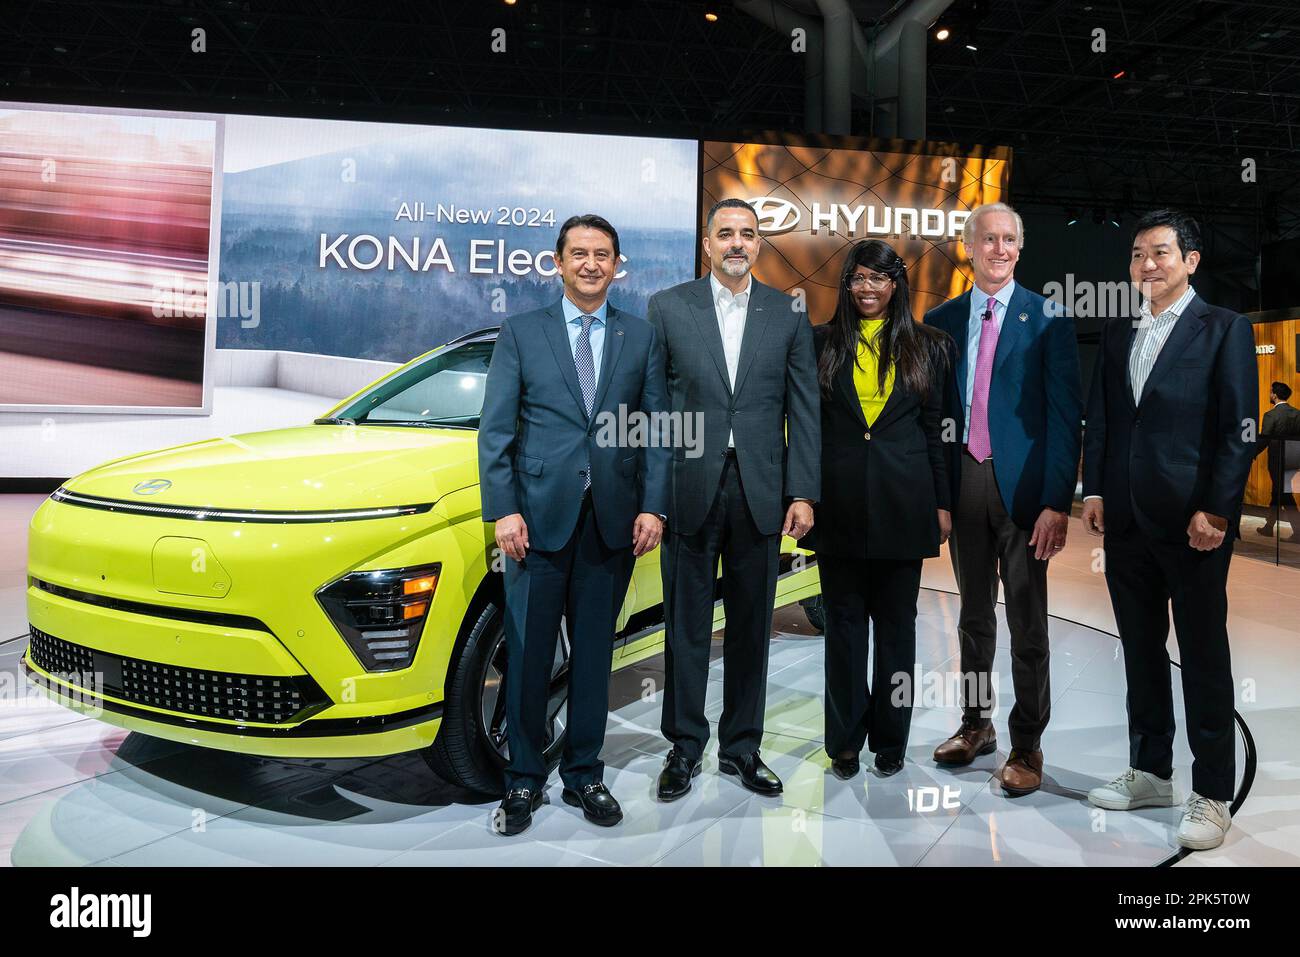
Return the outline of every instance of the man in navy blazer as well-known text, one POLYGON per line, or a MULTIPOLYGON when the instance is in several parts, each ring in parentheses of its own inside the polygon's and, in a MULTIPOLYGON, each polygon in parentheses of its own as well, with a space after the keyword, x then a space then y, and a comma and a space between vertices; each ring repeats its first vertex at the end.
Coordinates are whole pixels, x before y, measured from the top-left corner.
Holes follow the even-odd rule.
POLYGON ((975 276, 975 288, 928 312, 924 321, 945 330, 956 342, 957 358, 945 405, 952 500, 955 504, 950 549, 961 600, 959 623, 963 717, 959 730, 936 749, 934 757, 940 764, 960 766, 997 749, 991 718, 995 702, 992 669, 996 645, 995 606, 1000 572, 1010 633, 1015 704, 1008 719, 1012 747, 1000 778, 1005 794, 1031 793, 1041 785, 1043 761, 1040 738, 1050 718, 1047 564, 1064 545, 1077 474, 1080 445, 1080 376, 1074 325, 1062 309, 1015 282, 1014 269, 1024 242, 1020 215, 1003 203, 978 206, 965 223, 963 242, 975 276))
POLYGON ((545 730, 557 641, 563 618, 570 646, 567 736, 560 766, 565 802, 581 808, 588 820, 607 827, 621 820, 622 810, 603 783, 599 756, 607 722, 609 677, 616 622, 637 557, 659 546, 668 507, 670 451, 660 434, 667 407, 663 348, 652 325, 607 303, 605 294, 619 266, 618 232, 600 216, 572 216, 561 228, 554 256, 564 283, 564 296, 552 306, 506 319, 500 330, 488 374, 478 436, 478 450, 483 520, 495 522, 496 543, 505 557, 506 715, 510 760, 506 773, 507 793, 495 820, 498 833, 515 834, 526 828, 542 799, 547 774, 545 730))
POLYGON ((1231 822, 1228 807, 1235 789, 1234 688, 1228 642, 1226 580, 1251 463, 1257 451, 1258 373, 1250 321, 1236 312, 1205 303, 1189 285, 1202 255, 1197 221, 1178 211, 1160 210, 1143 216, 1135 227, 1129 278, 1144 294, 1139 316, 1115 318, 1104 324, 1089 399, 1083 469, 1085 529, 1104 539, 1106 578, 1124 652, 1131 766, 1115 780, 1088 793, 1091 804, 1113 810, 1173 805, 1172 764, 1175 723, 1167 642, 1171 606, 1178 646, 1189 743, 1193 755, 1192 790, 1176 836, 1180 844, 1194 850, 1219 846, 1231 822))

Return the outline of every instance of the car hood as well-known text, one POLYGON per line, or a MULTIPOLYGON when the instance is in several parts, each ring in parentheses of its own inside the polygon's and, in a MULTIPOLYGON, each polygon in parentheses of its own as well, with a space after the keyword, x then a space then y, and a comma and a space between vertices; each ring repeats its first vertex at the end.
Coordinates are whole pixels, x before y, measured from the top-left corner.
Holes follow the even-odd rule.
POLYGON ((476 431, 407 427, 314 425, 223 437, 118 459, 74 477, 64 487, 77 493, 144 503, 222 508, 307 511, 431 503, 453 490, 477 484, 476 431), (172 484, 150 495, 135 492, 136 485, 162 479, 172 484))

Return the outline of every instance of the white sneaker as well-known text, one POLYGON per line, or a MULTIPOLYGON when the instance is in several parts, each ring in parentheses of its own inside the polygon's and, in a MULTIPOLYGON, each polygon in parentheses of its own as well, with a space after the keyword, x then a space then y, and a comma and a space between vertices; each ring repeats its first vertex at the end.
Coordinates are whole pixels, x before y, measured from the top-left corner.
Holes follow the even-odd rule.
POLYGON ((1157 775, 1130 768, 1107 785, 1091 789, 1087 796, 1090 803, 1097 807, 1113 810, 1129 810, 1145 807, 1170 807, 1176 804, 1174 796, 1172 780, 1161 779, 1157 775))
POLYGON ((1222 843, 1231 823, 1231 818, 1226 803, 1200 796, 1193 792, 1188 799, 1185 812, 1177 832, 1178 843, 1184 847, 1195 850, 1205 850, 1217 847, 1222 843))

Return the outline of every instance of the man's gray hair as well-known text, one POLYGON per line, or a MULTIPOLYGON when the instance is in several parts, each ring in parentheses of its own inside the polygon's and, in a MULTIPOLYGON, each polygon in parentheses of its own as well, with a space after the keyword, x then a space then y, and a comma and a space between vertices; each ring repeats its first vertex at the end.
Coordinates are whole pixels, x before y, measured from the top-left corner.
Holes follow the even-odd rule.
POLYGON ((978 220, 987 213, 1006 213, 1012 216, 1016 224, 1017 242, 1017 248, 1023 248, 1024 240, 1024 230, 1022 218, 1014 209, 1005 203, 995 202, 977 206, 963 224, 962 242, 969 249, 974 247, 974 239, 978 224, 978 220))

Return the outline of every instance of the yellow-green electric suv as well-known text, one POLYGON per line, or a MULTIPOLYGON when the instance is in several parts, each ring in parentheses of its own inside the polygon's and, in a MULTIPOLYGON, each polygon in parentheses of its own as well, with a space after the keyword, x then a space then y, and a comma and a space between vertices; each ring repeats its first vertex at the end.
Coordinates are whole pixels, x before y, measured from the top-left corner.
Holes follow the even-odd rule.
MULTIPOLYGON (((139 733, 250 754, 296 757, 378 756, 420 749, 438 775, 476 791, 499 792, 506 759, 502 569, 491 526, 481 520, 475 434, 496 328, 463 336, 402 366, 341 403, 312 425, 217 438, 112 461, 68 480, 41 505, 31 520, 27 588, 30 640, 24 663, 30 680, 67 706, 139 733)), ((661 582, 658 549, 639 559, 618 624, 615 670, 657 652, 662 645, 661 582)), ((778 606, 819 594, 815 564, 784 539, 778 606)), ((568 654, 563 633, 555 664, 547 757, 555 764, 563 748, 568 654)))

